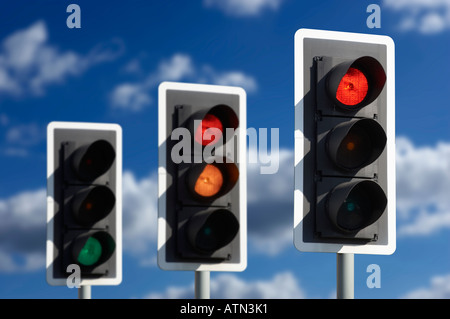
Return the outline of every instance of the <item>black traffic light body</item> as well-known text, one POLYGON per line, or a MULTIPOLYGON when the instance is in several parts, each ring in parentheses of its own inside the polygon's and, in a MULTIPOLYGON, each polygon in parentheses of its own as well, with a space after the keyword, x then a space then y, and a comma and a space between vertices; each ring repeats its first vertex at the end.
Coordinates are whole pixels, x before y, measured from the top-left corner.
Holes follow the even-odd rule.
POLYGON ((301 29, 295 35, 295 104, 295 143, 294 244, 300 251, 381 254, 391 254, 395 249, 395 200, 394 45, 390 37, 301 29))
POLYGON ((245 110, 245 92, 240 88, 221 86, 163 82, 159 88, 159 144, 158 263, 162 269, 171 270, 240 271, 246 268, 246 211, 245 110))
POLYGON ((47 226, 47 282, 52 285, 66 285, 68 276, 73 275, 72 270, 68 271, 68 265, 78 265, 81 285, 118 285, 122 280, 122 220, 121 183, 122 161, 122 135, 120 126, 112 124, 63 122, 53 122, 48 125, 47 176, 48 209, 47 226))

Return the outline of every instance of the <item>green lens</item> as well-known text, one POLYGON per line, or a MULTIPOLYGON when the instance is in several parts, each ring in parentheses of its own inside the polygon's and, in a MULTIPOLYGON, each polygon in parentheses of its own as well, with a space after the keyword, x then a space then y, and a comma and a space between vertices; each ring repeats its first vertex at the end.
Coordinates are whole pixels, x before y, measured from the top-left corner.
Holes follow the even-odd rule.
POLYGON ((204 230, 204 234, 208 236, 209 235, 210 235, 212 231, 210 227, 206 227, 204 230))
POLYGON ((347 205, 347 211, 352 212, 354 211, 356 207, 355 208, 355 203, 353 202, 348 202, 346 203, 347 205))
POLYGON ((89 237, 79 254, 77 259, 80 264, 86 266, 91 266, 95 264, 100 258, 102 254, 102 247, 99 241, 93 237, 89 237))

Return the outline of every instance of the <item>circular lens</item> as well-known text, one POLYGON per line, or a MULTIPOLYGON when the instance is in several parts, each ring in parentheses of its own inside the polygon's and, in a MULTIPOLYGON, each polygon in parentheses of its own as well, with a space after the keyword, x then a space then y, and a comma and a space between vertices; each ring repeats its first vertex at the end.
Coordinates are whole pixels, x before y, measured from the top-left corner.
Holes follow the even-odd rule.
POLYGON ((98 140, 86 147, 86 146, 79 149, 74 157, 74 167, 80 179, 87 181, 91 181, 97 178, 107 172, 111 167, 115 159, 115 150, 109 142, 105 140, 98 140))
POLYGON ((217 167, 211 164, 207 164, 203 170, 198 177, 194 187, 194 192, 203 197, 210 197, 216 195, 221 189, 223 185, 223 176, 221 170, 217 167))
POLYGON ((337 223, 339 227, 345 230, 350 231, 354 231, 362 228, 366 226, 373 213, 374 208, 372 204, 372 197, 367 194, 362 187, 356 186, 349 194, 347 198, 345 199, 338 212, 337 217, 337 223))
POLYGON ((346 208, 348 212, 353 212, 356 208, 356 204, 352 201, 346 201, 346 208))
POLYGON ((367 195, 356 191, 351 193, 349 197, 345 200, 338 213, 337 220, 338 225, 343 229, 350 231, 357 230, 361 228, 366 224, 367 216, 371 214, 371 203, 370 199, 367 195))
POLYGON ((102 247, 100 243, 97 239, 93 237, 89 237, 84 245, 81 249, 77 258, 77 261, 82 265, 87 266, 91 266, 98 262, 102 254, 102 247))
POLYGON ((223 133, 223 125, 219 118, 212 114, 208 113, 202 120, 200 125, 197 128, 195 135, 195 141, 203 146, 215 144, 219 140, 223 133))
POLYGON ((366 77, 363 72, 355 68, 350 67, 347 72, 342 78, 337 89, 336 95, 336 99, 343 104, 350 106, 354 106, 362 102, 366 96, 368 91, 368 82, 366 77))
POLYGON ((366 166, 374 162, 382 153, 385 147, 387 138, 384 130, 380 124, 375 120, 367 118, 362 119, 354 119, 350 121, 340 123, 333 128, 327 135, 326 140, 326 150, 331 161, 338 167, 345 170, 356 170, 366 166))
POLYGON ((376 182, 369 180, 364 180, 360 181, 355 181, 338 184, 328 195, 325 205, 328 216, 332 224, 340 231, 346 233, 354 233, 372 224, 380 218, 386 208, 387 202, 387 198, 382 188, 376 182))
POLYGON ((204 235, 205 235, 207 236, 211 234, 212 231, 210 227, 206 227, 206 229, 205 227, 203 231, 204 235))
POLYGON ((351 128, 347 135, 344 138, 339 146, 337 151, 336 158, 337 162, 342 166, 348 169, 354 169, 359 167, 365 164, 369 160, 373 148, 372 141, 368 133, 360 126, 355 126, 351 128))
POLYGON ((106 217, 113 209, 115 205, 115 195, 107 186, 94 186, 82 190, 75 195, 72 201, 72 213, 77 222, 83 225, 90 225, 106 217))
POLYGON ((197 236, 197 241, 196 243, 198 248, 202 251, 208 252, 216 250, 218 245, 217 243, 218 241, 218 231, 217 229, 213 230, 211 226, 207 226, 200 230, 200 231, 197 236))
POLYGON ((224 209, 220 209, 212 212, 204 212, 194 216, 190 219, 188 227, 188 233, 191 239, 191 243, 197 251, 205 253, 211 253, 225 246, 231 242, 239 231, 239 223, 235 216, 229 211, 224 209))

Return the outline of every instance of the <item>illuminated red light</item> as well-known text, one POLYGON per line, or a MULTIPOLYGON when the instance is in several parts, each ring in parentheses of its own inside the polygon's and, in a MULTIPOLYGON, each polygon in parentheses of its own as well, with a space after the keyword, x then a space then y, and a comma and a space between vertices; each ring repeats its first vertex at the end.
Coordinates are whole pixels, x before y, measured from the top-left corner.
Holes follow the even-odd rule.
POLYGON ((367 94, 368 90, 368 82, 366 77, 363 72, 355 68, 350 67, 343 77, 340 82, 336 93, 336 97, 338 101, 345 105, 352 106, 357 105, 363 101, 367 94))
POLYGON ((195 141, 205 146, 210 144, 214 145, 221 136, 223 132, 223 127, 222 123, 219 118, 214 115, 207 113, 198 127, 195 134, 195 141), (219 133, 220 130, 220 135, 219 133))

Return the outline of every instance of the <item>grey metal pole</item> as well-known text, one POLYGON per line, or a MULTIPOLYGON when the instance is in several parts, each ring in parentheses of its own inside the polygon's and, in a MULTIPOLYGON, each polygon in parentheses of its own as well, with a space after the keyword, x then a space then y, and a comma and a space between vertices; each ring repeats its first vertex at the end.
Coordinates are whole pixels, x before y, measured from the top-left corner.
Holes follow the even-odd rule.
POLYGON ((337 299, 354 299, 354 254, 345 254, 337 253, 337 299))
POLYGON ((195 298, 198 299, 210 299, 210 272, 208 271, 195 271, 195 298))
POLYGON ((91 286, 87 285, 83 285, 82 287, 81 285, 79 289, 78 287, 78 299, 91 299, 91 286))

